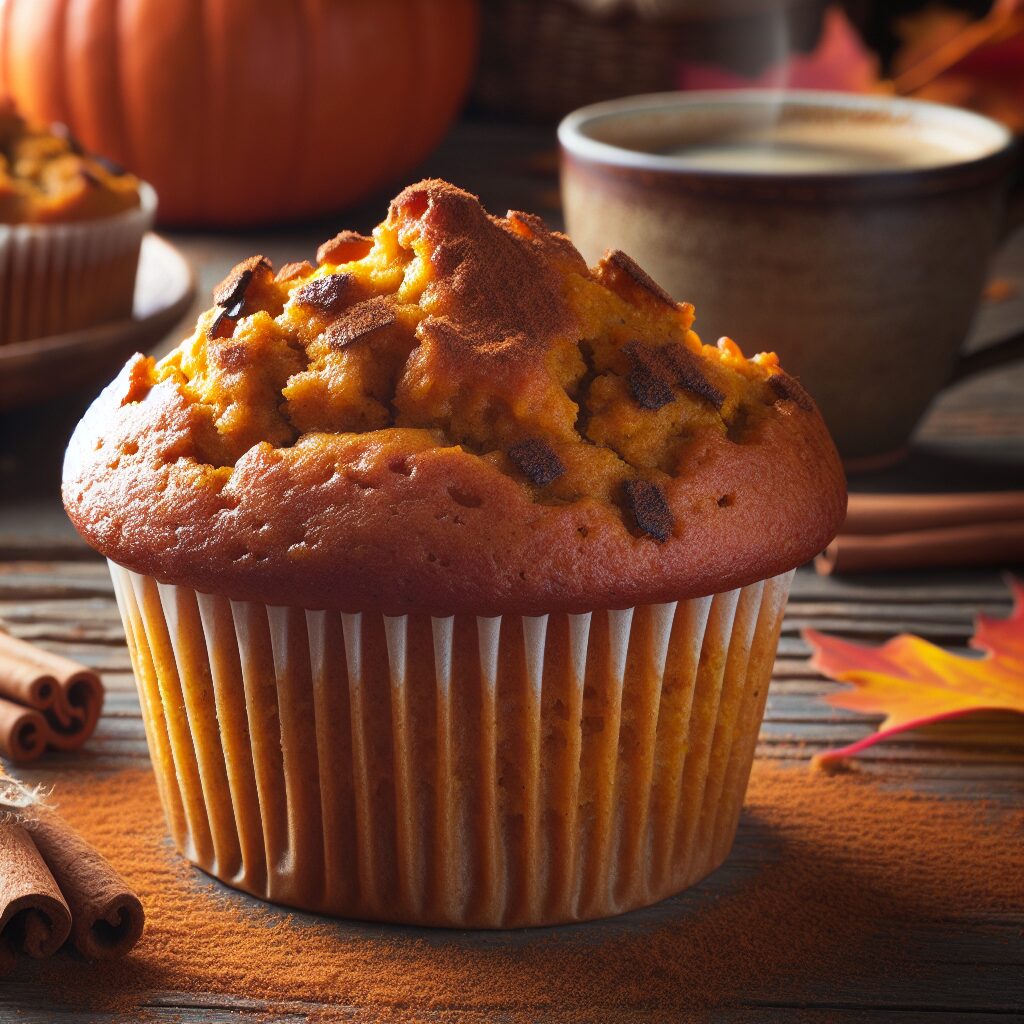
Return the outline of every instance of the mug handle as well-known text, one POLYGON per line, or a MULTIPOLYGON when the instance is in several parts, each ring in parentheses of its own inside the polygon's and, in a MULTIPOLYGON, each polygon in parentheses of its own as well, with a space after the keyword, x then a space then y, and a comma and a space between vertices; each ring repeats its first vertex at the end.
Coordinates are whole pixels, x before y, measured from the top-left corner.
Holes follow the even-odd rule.
MULTIPOLYGON (((953 369, 948 384, 953 384, 980 372, 1024 358, 1024 329, 992 343, 975 352, 960 355, 953 369)), ((1003 232, 1004 240, 1024 225, 1024 164, 1019 164, 1016 178, 1009 193, 1003 232)))

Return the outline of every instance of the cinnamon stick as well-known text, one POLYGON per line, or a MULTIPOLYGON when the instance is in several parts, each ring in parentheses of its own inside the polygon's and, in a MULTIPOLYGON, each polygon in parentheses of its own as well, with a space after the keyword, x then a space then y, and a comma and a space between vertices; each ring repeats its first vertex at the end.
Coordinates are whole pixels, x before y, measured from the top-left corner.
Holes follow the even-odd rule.
POLYGON ((33 709, 40 717, 30 721, 37 730, 41 721, 44 727, 42 744, 34 735, 31 743, 25 742, 24 734, 28 727, 24 718, 19 720, 19 733, 15 735, 15 713, 8 708, 2 715, 7 730, 0 724, 0 750, 15 760, 31 759, 47 747, 65 750, 78 748, 93 734, 102 709, 104 689, 97 673, 69 659, 43 650, 0 631, 0 700, 33 709), (4 747, 5 737, 9 746, 4 747))
POLYGON ((105 858, 53 812, 37 806, 26 823, 29 833, 57 882, 71 913, 70 941, 80 954, 90 960, 106 960, 124 956, 137 944, 144 929, 144 910, 139 899, 105 858))
POLYGON ((0 976, 14 967, 19 950, 38 957, 51 954, 67 940, 87 959, 104 960, 126 955, 138 941, 144 929, 144 912, 140 901, 106 859, 51 810, 40 803, 39 792, 25 787, 0 771, 0 976))
POLYGON ((875 535, 992 522, 1024 521, 1024 491, 930 494, 853 494, 849 495, 847 515, 842 529, 843 533, 875 535))
POLYGON ((0 824, 0 971, 13 969, 18 952, 39 958, 51 955, 66 941, 71 929, 71 912, 55 880, 26 829, 13 820, 0 824))
POLYGON ((26 762, 34 760, 46 750, 49 733, 48 723, 42 714, 35 709, 0 698, 0 754, 16 762, 26 762))
POLYGON ((868 572, 878 570, 991 565, 1003 565, 1024 561, 1024 521, 1010 522, 993 522, 908 531, 876 535, 840 533, 815 561, 815 567, 820 574, 868 572))

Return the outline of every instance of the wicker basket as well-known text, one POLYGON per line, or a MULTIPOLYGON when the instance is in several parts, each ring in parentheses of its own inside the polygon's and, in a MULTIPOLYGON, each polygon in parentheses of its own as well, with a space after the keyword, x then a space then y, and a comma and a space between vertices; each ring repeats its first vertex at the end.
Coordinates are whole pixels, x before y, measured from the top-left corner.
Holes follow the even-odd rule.
POLYGON ((753 77, 788 52, 807 52, 816 45, 826 0, 728 0, 712 3, 689 0, 660 0, 657 11, 672 7, 672 15, 644 16, 629 4, 613 6, 609 16, 596 16, 583 5, 560 0, 488 0, 483 4, 482 53, 474 100, 477 109, 534 119, 557 119, 576 107, 614 97, 675 88, 679 62, 699 61, 717 64, 753 77))

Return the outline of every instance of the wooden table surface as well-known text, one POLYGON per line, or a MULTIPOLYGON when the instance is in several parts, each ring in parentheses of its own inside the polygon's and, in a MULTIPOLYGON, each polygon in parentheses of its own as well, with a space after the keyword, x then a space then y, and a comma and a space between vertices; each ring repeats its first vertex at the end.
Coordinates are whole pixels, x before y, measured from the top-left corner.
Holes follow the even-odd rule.
MULTIPOLYGON (((17 635, 100 669, 108 689, 106 712, 93 741, 78 755, 50 755, 19 775, 31 782, 53 783, 67 773, 147 764, 148 758, 129 661, 105 566, 78 540, 62 515, 58 498, 60 454, 67 434, 86 401, 83 395, 21 415, 0 417, 0 619, 17 635)), ((761 758, 805 763, 816 751, 852 742, 873 728, 875 720, 833 710, 819 699, 835 687, 807 666, 808 649, 798 633, 805 625, 864 641, 879 642, 905 629, 955 649, 964 648, 977 612, 1007 613, 1009 596, 997 569, 823 579, 804 567, 797 574, 785 622, 758 751, 761 758)), ((929 963, 920 967, 929 984, 908 983, 904 992, 885 987, 809 1006, 748 1006, 744 1021, 1024 1021, 1024 904, 1013 918, 940 921, 933 933, 929 963)), ((1021 486, 1024 481, 1024 367, 983 374, 943 394, 921 426, 909 461, 889 473, 852 482, 854 487, 876 490, 1021 486)), ((954 728, 908 735, 866 751, 863 766, 898 786, 955 794, 970 792, 1019 805, 1024 801, 1024 727, 1003 721, 995 743, 960 741, 954 728)), ((558 223, 556 168, 550 131, 540 129, 467 123, 460 126, 422 172, 443 175, 479 193, 491 210, 532 209, 558 223)), ((236 260, 259 250, 278 263, 311 255, 317 244, 343 226, 366 230, 383 215, 388 195, 383 194, 346 215, 302 228, 233 235, 192 234, 172 236, 194 262, 201 282, 196 310, 206 307, 210 288, 236 260)), ((155 992, 147 1002, 145 1020, 236 1021, 279 1019, 273 1008, 238 992, 210 992, 200 999, 175 992, 155 992)), ((1017 244, 1002 255, 996 272, 1017 289, 1010 299, 983 309, 972 343, 980 344, 1024 322, 1024 245, 1017 244)), ((55 1007, 52 995, 9 979, 0 984, 0 1019, 23 1021, 123 1020, 125 1015, 79 1014, 55 1007)), ((727 888, 736 866, 730 861, 713 876, 713 885, 727 888)), ((756 845, 745 841, 745 821, 737 844, 756 857, 756 845)))

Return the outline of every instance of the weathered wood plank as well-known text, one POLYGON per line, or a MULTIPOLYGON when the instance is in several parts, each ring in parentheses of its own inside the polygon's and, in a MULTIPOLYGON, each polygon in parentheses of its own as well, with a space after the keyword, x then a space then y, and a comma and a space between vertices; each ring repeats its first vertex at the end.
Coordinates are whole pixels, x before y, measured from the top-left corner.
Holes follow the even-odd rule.
MULTIPOLYGON (((288 1004, 265 1003, 255 1010, 221 1009, 208 1006, 184 1007, 169 1002, 161 1006, 149 1004, 141 1008, 139 1021, 178 1024, 323 1024, 350 1020, 383 1024, 452 1024, 451 1011, 392 1009, 374 1012, 371 1018, 361 1008, 343 1008, 318 1004, 297 1011, 288 1004)), ((962 1011, 878 1008, 864 1010, 850 1007, 761 1005, 700 1013, 699 1020, 707 1024, 785 1024, 789 1022, 863 1024, 987 1024, 1007 1024, 1007 1014, 971 1011, 966 1020, 962 1011)), ((21 1024, 125 1024, 126 1018, 120 1013, 107 1014, 90 1012, 18 1010, 17 1021, 21 1024)), ((510 1015, 491 1010, 482 1014, 459 1010, 457 1019, 460 1024, 510 1024, 510 1015)), ((628 1024, 664 1024, 665 1016, 657 1010, 630 1010, 628 1024)))
MULTIPOLYGON (((333 1022, 356 1021, 377 1024, 451 1024, 455 1018, 460 1024, 504 1024, 523 1019, 492 1008, 484 1012, 459 1009, 456 1019, 450 1010, 377 1008, 369 1017, 364 1008, 323 1004, 255 1003, 246 1006, 180 1005, 172 994, 162 1003, 148 1002, 139 1008, 139 1017, 127 1018, 121 1013, 83 1012, 54 1009, 23 1009, 16 1000, 8 1001, 0 994, 0 1010, 7 1004, 16 1014, 17 1024, 125 1024, 129 1020, 173 1024, 327 1024, 333 1022)), ((819 1024, 921 1024, 1004 1024, 1015 1019, 1003 1012, 969 1011, 934 1008, 829 1006, 762 1004, 706 1011, 693 1018, 705 1024, 785 1024, 799 1022, 819 1024)), ((626 1021, 630 1024, 666 1024, 665 1012, 641 1008, 630 1010, 627 1015, 595 1019, 626 1021)), ((558 1015, 534 1015, 536 1021, 558 1021, 558 1015)))

